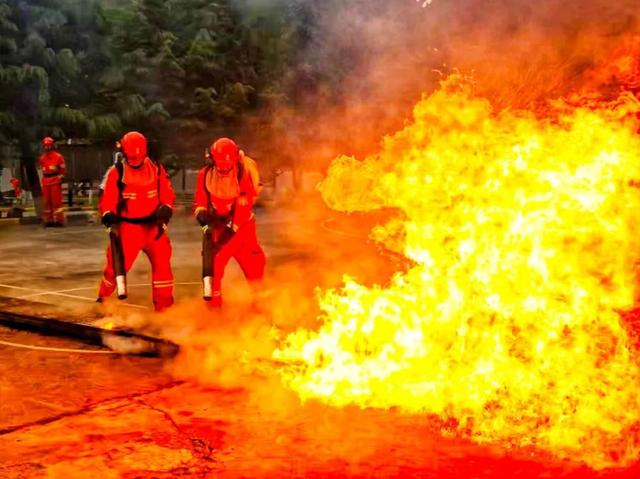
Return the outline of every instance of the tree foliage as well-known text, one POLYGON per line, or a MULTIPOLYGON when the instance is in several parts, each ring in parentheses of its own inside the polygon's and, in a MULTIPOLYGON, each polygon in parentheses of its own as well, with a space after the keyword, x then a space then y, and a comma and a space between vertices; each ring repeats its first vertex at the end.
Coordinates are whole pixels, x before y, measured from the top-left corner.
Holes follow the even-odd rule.
POLYGON ((18 155, 27 163, 33 163, 41 136, 50 135, 59 140, 82 138, 98 143, 111 143, 127 130, 137 129, 149 136, 157 152, 165 156, 196 160, 194 156, 214 133, 233 130, 263 107, 287 99, 286 74, 295 59, 294 51, 304 43, 304 21, 300 20, 298 0, 277 0, 262 2, 251 0, 63 0, 0 0, 0 161, 18 155))

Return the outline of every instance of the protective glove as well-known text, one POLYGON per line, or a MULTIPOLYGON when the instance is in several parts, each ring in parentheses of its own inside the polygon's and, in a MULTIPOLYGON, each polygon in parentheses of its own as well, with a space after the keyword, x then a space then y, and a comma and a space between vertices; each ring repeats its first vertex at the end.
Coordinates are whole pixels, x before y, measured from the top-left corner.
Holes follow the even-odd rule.
POLYGON ((103 225, 107 228, 111 228, 112 226, 118 222, 117 217, 114 213, 109 211, 103 215, 101 221, 103 225))
POLYGON ((156 217, 160 223, 167 226, 172 217, 173 211, 168 205, 162 205, 158 207, 156 213, 156 217))
POLYGON ((200 210, 196 215, 196 219, 202 228, 203 227, 208 226, 211 221, 211 217, 208 212, 208 211, 204 210, 200 210))
POLYGON ((218 245, 222 246, 223 245, 230 241, 235 234, 237 229, 231 220, 224 224, 224 227, 220 233, 217 241, 218 245))

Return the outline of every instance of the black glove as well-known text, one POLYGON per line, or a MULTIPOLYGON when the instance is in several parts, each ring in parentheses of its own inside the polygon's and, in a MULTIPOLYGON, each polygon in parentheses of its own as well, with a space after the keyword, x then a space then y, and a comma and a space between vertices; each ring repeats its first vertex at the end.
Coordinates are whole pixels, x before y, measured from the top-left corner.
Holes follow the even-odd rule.
POLYGON ((201 210, 197 213, 196 218, 197 222, 199 223, 201 227, 204 227, 208 225, 211 221, 211 217, 207 210, 201 210))
POLYGON ((103 215, 101 220, 103 225, 107 228, 110 228, 119 221, 117 221, 117 216, 112 212, 108 212, 103 215))
POLYGON ((224 228, 221 232, 218 238, 218 244, 221 246, 227 243, 235 234, 231 221, 227 221, 224 226, 224 228))
POLYGON ((161 224, 168 225, 173 213, 172 209, 168 206, 166 205, 163 205, 159 206, 156 212, 156 217, 161 224))

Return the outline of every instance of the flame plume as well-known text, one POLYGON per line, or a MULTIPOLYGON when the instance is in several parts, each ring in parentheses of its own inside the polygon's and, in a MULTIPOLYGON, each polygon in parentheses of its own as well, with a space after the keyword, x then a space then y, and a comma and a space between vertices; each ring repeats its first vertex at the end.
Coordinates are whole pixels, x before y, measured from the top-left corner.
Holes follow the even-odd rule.
POLYGON ((297 366, 282 371, 284 382, 304 399, 317 397, 334 406, 397 407, 409 413, 434 414, 457 425, 457 431, 479 442, 506 442, 524 447, 532 445, 601 468, 632 463, 640 452, 640 372, 636 355, 618 312, 632 307, 636 296, 636 266, 640 258, 640 191, 634 186, 640 177, 640 140, 634 115, 640 110, 633 96, 622 96, 613 103, 586 107, 565 105, 556 117, 541 119, 525 111, 494 111, 487 100, 475 96, 469 82, 455 74, 415 107, 412 122, 401 131, 384 139, 380 153, 360 161, 342 156, 334 161, 320 190, 328 206, 340 211, 368 211, 389 206, 401 212, 396 219, 373 230, 373 238, 412 261, 407 271, 396 273, 387 285, 368 288, 347 277, 343 287, 320 294, 323 325, 318 331, 300 330, 289 335, 274 357, 297 366))

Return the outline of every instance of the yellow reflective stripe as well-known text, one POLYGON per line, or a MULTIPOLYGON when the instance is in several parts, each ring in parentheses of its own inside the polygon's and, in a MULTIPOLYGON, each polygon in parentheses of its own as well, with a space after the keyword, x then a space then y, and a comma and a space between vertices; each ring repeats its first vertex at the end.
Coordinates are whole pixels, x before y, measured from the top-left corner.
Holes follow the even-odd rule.
POLYGON ((206 211, 208 209, 204 207, 197 207, 194 212, 194 216, 197 216, 198 213, 202 211, 206 211))
POLYGON ((173 284, 174 280, 159 280, 157 281, 153 281, 154 286, 156 284, 173 284))
POLYGON ((173 284, 159 285, 155 285, 154 283, 153 288, 158 289, 162 289, 169 288, 173 287, 173 284))

